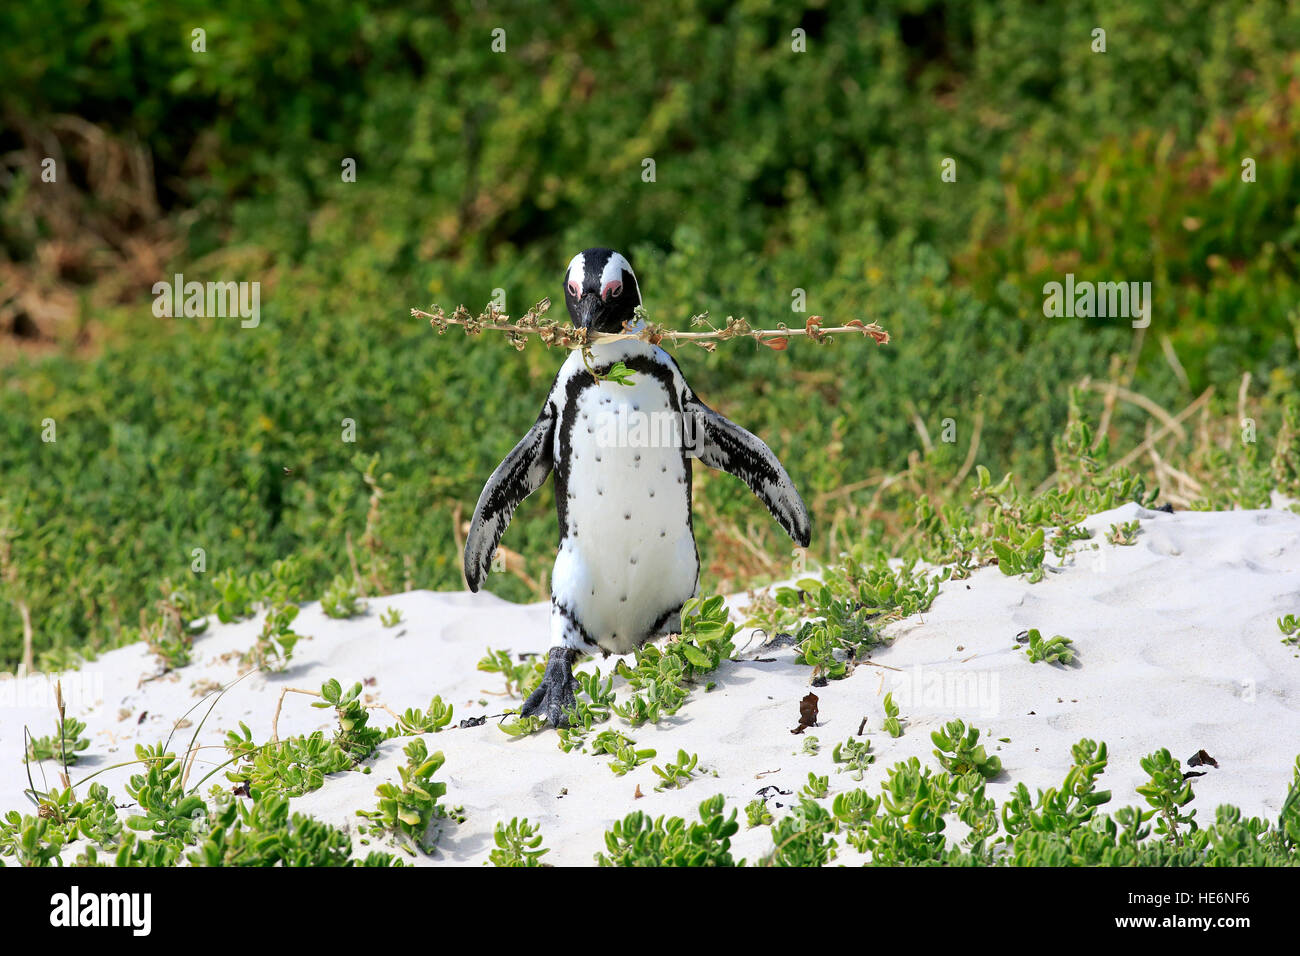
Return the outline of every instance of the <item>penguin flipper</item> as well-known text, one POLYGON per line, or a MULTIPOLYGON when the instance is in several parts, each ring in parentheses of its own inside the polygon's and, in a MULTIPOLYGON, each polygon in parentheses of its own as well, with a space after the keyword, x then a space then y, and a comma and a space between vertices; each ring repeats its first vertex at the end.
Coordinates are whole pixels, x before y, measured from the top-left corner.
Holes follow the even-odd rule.
POLYGON ((716 412, 692 395, 686 402, 685 412, 694 414, 698 424, 694 453, 707 466, 727 472, 745 482, 797 544, 806 547, 811 539, 811 520, 806 506, 785 469, 770 448, 760 439, 742 427, 716 412))
POLYGON ((535 423, 494 471, 485 484, 477 503, 465 545, 464 556, 464 574, 470 590, 476 592, 480 589, 498 545, 516 508, 522 500, 542 485, 553 467, 553 442, 555 423, 555 407, 549 400, 535 423))

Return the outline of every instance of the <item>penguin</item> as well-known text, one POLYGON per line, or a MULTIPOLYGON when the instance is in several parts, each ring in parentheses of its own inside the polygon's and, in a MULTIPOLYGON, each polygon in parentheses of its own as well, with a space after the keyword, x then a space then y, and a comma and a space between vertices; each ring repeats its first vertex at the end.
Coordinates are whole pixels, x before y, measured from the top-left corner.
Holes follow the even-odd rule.
MULTIPOLYGON (((797 545, 809 545, 812 519, 784 466, 762 440, 707 406, 691 389, 674 359, 662 347, 640 340, 619 340, 590 346, 593 374, 578 349, 560 367, 535 423, 489 477, 478 499, 464 548, 464 574, 471 592, 480 589, 515 508, 553 473, 559 537, 551 583, 550 646, 543 680, 520 709, 523 716, 541 715, 554 727, 564 727, 576 702, 572 665, 581 653, 625 654, 656 638, 680 632, 682 604, 697 594, 700 563, 692 523, 692 460, 742 479, 797 545), (631 385, 601 378, 619 361, 631 371, 631 385)), ((642 300, 636 276, 627 258, 610 248, 590 248, 573 257, 564 275, 563 294, 574 325, 595 332, 637 331, 645 327, 633 313, 642 300)))

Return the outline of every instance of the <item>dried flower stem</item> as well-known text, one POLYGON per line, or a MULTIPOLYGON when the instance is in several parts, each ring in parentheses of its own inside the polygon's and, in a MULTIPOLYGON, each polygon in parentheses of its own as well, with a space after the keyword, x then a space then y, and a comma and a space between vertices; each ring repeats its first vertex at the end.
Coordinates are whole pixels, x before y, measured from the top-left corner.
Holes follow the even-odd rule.
POLYGON ((621 333, 591 332, 585 329, 547 322, 543 318, 550 305, 550 299, 544 299, 515 322, 492 306, 475 318, 461 305, 449 316, 437 305, 429 312, 412 308, 411 315, 431 320, 430 324, 442 335, 450 325, 464 326, 467 335, 476 335, 484 331, 504 332, 517 349, 523 350, 528 335, 538 335, 546 346, 586 349, 595 344, 628 340, 638 340, 653 343, 694 344, 709 351, 716 350, 716 342, 736 338, 749 338, 775 350, 784 350, 792 337, 803 336, 820 343, 837 334, 856 333, 871 337, 878 345, 890 342, 889 333, 876 324, 853 320, 842 326, 825 327, 821 316, 809 316, 803 328, 790 328, 780 322, 777 329, 753 329, 744 318, 728 317, 722 329, 708 323, 708 312, 692 317, 691 325, 709 325, 709 332, 686 332, 667 329, 646 320, 644 311, 638 306, 636 316, 645 325, 637 330, 621 333))

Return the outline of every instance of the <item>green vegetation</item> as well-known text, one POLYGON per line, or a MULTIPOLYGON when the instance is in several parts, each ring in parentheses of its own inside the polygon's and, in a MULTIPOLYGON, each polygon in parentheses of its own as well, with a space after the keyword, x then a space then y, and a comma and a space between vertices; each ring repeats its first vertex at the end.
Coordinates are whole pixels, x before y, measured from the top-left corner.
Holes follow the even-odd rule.
POLYGON ((637 726, 647 722, 656 723, 663 717, 675 713, 684 703, 694 687, 733 653, 736 625, 729 620, 729 613, 720 594, 707 598, 693 598, 684 604, 682 612, 682 633, 679 638, 660 645, 648 644, 634 651, 634 666, 620 660, 615 672, 625 678, 634 694, 624 703, 613 702, 611 697, 610 709, 627 723, 637 726))
POLYGON ((597 853, 595 859, 600 866, 725 866, 744 865, 744 861, 735 862, 730 852, 730 838, 738 832, 737 811, 733 809, 729 817, 723 817, 725 799, 720 794, 699 804, 699 823, 688 823, 680 817, 653 818, 637 810, 615 823, 605 836, 606 853, 597 853))
POLYGON ((849 738, 833 747, 832 758, 835 763, 845 765, 837 768, 837 772, 849 772, 855 780, 861 781, 866 771, 876 758, 870 752, 870 741, 849 738))
POLYGON ((652 769, 662 782, 655 788, 657 792, 666 789, 679 789, 687 783, 696 775, 703 773, 703 769, 697 769, 699 755, 687 754, 685 750, 679 749, 676 760, 671 762, 666 761, 664 766, 653 765, 652 769))
POLYGON ((1073 640, 1057 634, 1049 639, 1044 639, 1038 629, 1029 629, 1024 650, 1028 659, 1032 663, 1040 662, 1069 664, 1077 659, 1077 653, 1073 648, 1073 640))
POLYGON ((340 746, 319 731, 259 746, 253 743, 250 729, 240 721, 242 736, 234 731, 227 732, 226 745, 228 752, 239 760, 234 769, 226 772, 226 778, 237 785, 244 785, 252 794, 273 793, 294 796, 314 791, 323 785, 325 775, 355 769, 355 762, 340 746))
MULTIPOLYGON (((763 857, 761 865, 821 866, 838 860, 841 840, 878 865, 1023 866, 1219 866, 1300 865, 1300 757, 1297 761, 1291 789, 1277 820, 1244 819, 1236 807, 1219 806, 1213 824, 1200 828, 1183 808, 1192 798, 1191 784, 1183 780, 1177 764, 1164 749, 1141 760, 1151 779, 1137 789, 1147 807, 1123 807, 1108 815, 1099 811, 1112 797, 1096 785, 1108 762, 1106 745, 1083 739, 1072 748, 1073 763, 1061 786, 1032 794, 1020 783, 1000 806, 984 793, 985 776, 977 771, 930 770, 913 757, 891 768, 877 795, 858 789, 837 793, 829 809, 817 801, 826 795, 805 792, 787 814, 774 821, 763 800, 753 800, 745 809, 750 827, 771 824, 772 850, 763 857), (960 840, 949 839, 948 828, 953 821, 964 825, 960 840)), ((606 832, 607 853, 596 854, 600 865, 641 866, 678 865, 721 866, 744 865, 731 859, 730 839, 738 830, 734 808, 728 818, 724 799, 720 794, 700 805, 700 822, 691 824, 678 817, 653 819, 636 811, 606 832)))
POLYGON ((484 672, 500 674, 505 680, 505 693, 509 696, 526 698, 544 674, 545 663, 535 655, 523 656, 518 660, 513 659, 508 649, 494 651, 489 647, 487 653, 477 664, 477 669, 484 672))
POLYGON ((836 820, 830 812, 809 795, 802 795, 790 813, 772 825, 773 851, 764 861, 767 865, 802 867, 816 867, 825 865, 835 858, 838 844, 829 835, 837 830, 836 820))
POLYGON ((292 657, 294 645, 303 637, 292 630, 292 624, 300 612, 299 605, 287 604, 269 609, 265 618, 263 628, 256 643, 243 657, 244 662, 269 671, 278 672, 286 669, 292 657))
POLYGON ((599 733, 594 740, 592 749, 595 754, 606 754, 616 757, 609 765, 615 775, 622 776, 639 765, 648 761, 657 755, 654 749, 636 749, 636 742, 630 738, 615 730, 606 730, 599 733))
POLYGON ((89 748, 90 742, 88 738, 82 736, 88 726, 83 722, 71 717, 65 717, 58 722, 55 735, 51 736, 34 737, 28 740, 27 756, 33 760, 50 760, 71 765, 76 763, 81 753, 89 748))
POLYGON ((439 695, 434 695, 426 711, 410 708, 398 716, 396 724, 385 733, 386 736, 411 736, 440 731, 449 725, 453 717, 454 709, 452 705, 444 703, 439 695))
POLYGON ((521 716, 512 721, 499 723, 499 729, 513 737, 524 737, 545 729, 549 726, 543 716, 521 716))
POLYGON ((430 755, 422 737, 415 737, 403 750, 408 759, 406 766, 399 767, 400 786, 385 782, 375 789, 380 799, 376 810, 358 811, 358 815, 368 820, 373 830, 390 832, 403 835, 417 848, 426 853, 433 847, 434 839, 429 832, 435 817, 446 815, 446 811, 438 805, 438 799, 446 794, 446 783, 431 780, 433 775, 446 761, 441 751, 430 755))
POLYGON ((900 711, 898 705, 894 702, 892 693, 887 693, 883 700, 883 706, 886 716, 883 727, 891 737, 897 738, 903 735, 902 722, 899 717, 900 711))
POLYGON ((384 735, 382 730, 368 726, 370 713, 359 699, 363 690, 361 682, 356 682, 345 692, 337 681, 331 678, 323 684, 320 692, 321 700, 312 702, 311 706, 321 708, 334 707, 339 724, 333 742, 356 763, 368 758, 384 735))
POLYGON ((390 854, 374 852, 363 859, 353 858, 351 839, 346 832, 299 813, 290 813, 289 802, 285 797, 269 796, 260 800, 245 802, 230 800, 214 814, 208 836, 187 857, 191 864, 206 866, 399 866, 403 864, 390 854))
POLYGON ((942 767, 956 776, 962 776, 973 772, 986 779, 990 779, 999 775, 1002 769, 1000 759, 995 756, 988 756, 983 746, 978 744, 979 730, 973 727, 967 728, 963 721, 957 720, 948 722, 943 730, 931 732, 931 738, 937 748, 933 752, 942 767))
POLYGON ((327 587, 321 597, 321 607, 326 615, 333 618, 350 618, 363 612, 366 606, 365 602, 360 600, 358 591, 353 581, 344 575, 338 575, 327 587))
MULTIPOLYGON (((1090 50, 1096 12, 1015 0, 935 7, 847 3, 795 12, 768 2, 723 10, 707 4, 503 12, 462 3, 372 11, 336 2, 298 11, 264 1, 203 11, 206 53, 191 50, 192 11, 95 7, 55 0, 0 11, 1 151, 16 158, 0 209, 0 262, 8 269, 0 319, 0 540, 0 657, 9 668, 23 660, 27 618, 33 664, 47 667, 134 639, 164 580, 208 611, 217 576, 244 576, 296 555, 307 597, 361 598, 411 587, 461 588, 454 515, 471 508, 486 476, 532 419, 561 356, 531 344, 520 354, 494 339, 439 338, 407 312, 432 300, 481 306, 500 288, 513 315, 556 290, 572 253, 599 241, 631 254, 653 319, 676 324, 701 311, 796 323, 791 290, 806 291, 808 314, 879 320, 895 337, 885 349, 845 341, 778 352, 741 342, 678 354, 696 391, 772 444, 814 509, 813 559, 830 563, 842 548, 907 550, 919 494, 942 526, 972 461, 1036 487, 1055 470, 1050 442, 1069 417, 1067 386, 1091 378, 1083 408, 1121 455, 1194 401, 1212 426, 1174 428, 1157 441, 1160 458, 1201 484, 1159 481, 1191 505, 1227 506, 1298 485, 1296 327, 1300 109, 1299 11, 1282 0, 1134 4, 1108 14, 1108 51, 1090 50), (1069 273, 1084 281, 1153 281, 1155 305, 1148 330, 1122 320, 1044 317, 1042 286, 1069 273), (151 284, 178 273, 193 281, 260 281, 261 320, 154 317, 151 284), (44 189, 38 171, 51 143, 60 147, 62 191, 44 189), (808 53, 791 52, 791 28, 806 30, 808 53), (494 27, 507 30, 507 52, 491 52, 494 27), (1242 441, 1240 418, 1251 418, 1258 444, 1242 441), (655 182, 642 181, 643 159, 656 160, 655 182), (940 179, 951 156, 957 181, 940 179)), ((697 472, 697 526, 708 594, 781 575, 786 539, 731 479, 697 472)), ((549 486, 519 508, 506 543, 523 557, 488 585, 509 600, 541 596, 555 536, 549 486)), ((1143 455, 1131 463, 1157 480, 1161 469, 1143 455)), ((1028 561, 1038 549, 998 540, 1028 561)))
MULTIPOLYGON (((391 854, 373 851, 363 858, 355 856, 349 833, 289 810, 289 798, 320 789, 327 774, 349 771, 371 772, 364 764, 383 738, 441 731, 451 721, 451 709, 435 696, 426 712, 410 708, 386 731, 369 726, 359 682, 346 690, 334 679, 325 682, 313 706, 334 708, 339 723, 332 739, 320 731, 258 745, 246 723, 226 735, 225 749, 230 756, 197 780, 189 780, 197 752, 193 742, 179 757, 166 742, 136 748, 134 761, 142 770, 130 776, 124 788, 132 803, 117 804, 103 785, 92 782, 81 799, 75 793, 99 772, 58 791, 28 790, 38 810, 34 817, 10 810, 0 821, 0 858, 11 858, 23 865, 57 865, 72 843, 81 841, 77 865, 103 865, 98 853, 105 850, 116 865, 170 866, 183 859, 192 865, 401 866, 391 854), (199 790, 222 770, 233 790, 212 784, 205 795, 199 790)), ((434 820, 457 816, 438 804, 447 784, 431 779, 444 762, 441 752, 430 755, 423 737, 415 735, 405 748, 406 764, 398 767, 399 780, 378 786, 376 808, 357 812, 367 820, 366 832, 399 836, 402 850, 429 852, 437 835, 430 828, 434 820)), ((65 733, 76 732, 76 722, 65 720, 65 733)))
POLYGON ((0 857, 13 859, 23 866, 38 866, 51 865, 65 843, 84 838, 93 846, 111 846, 122 836, 122 825, 108 790, 100 784, 91 784, 86 800, 77 800, 70 788, 46 794, 40 805, 40 812, 34 817, 9 810, 0 821, 0 857))
POLYGON ((755 799, 745 806, 748 828, 771 824, 774 818, 763 799, 755 799))
POLYGON ((811 799, 820 799, 825 797, 829 791, 829 775, 818 775, 810 772, 808 776, 808 783, 801 789, 800 794, 811 799))
POLYGON ((1278 627, 1284 636, 1283 643, 1294 644, 1300 643, 1300 615, 1292 614, 1287 614, 1277 620, 1278 627))
POLYGON ((550 849, 541 848, 543 839, 538 833, 539 827, 530 824, 527 819, 512 818, 508 825, 497 823, 493 836, 497 847, 489 853, 489 861, 494 867, 536 867, 545 865, 539 861, 550 849))
MULTIPOLYGON (((1146 805, 1102 813, 1112 794, 1097 785, 1109 762, 1106 744, 1083 739, 1072 748, 1072 764, 1060 786, 1032 792, 1019 782, 1000 805, 985 794, 985 782, 1002 768, 979 747, 977 731, 954 720, 932 735, 939 771, 913 757, 890 768, 874 793, 860 788, 830 793, 830 777, 811 773, 797 800, 778 817, 759 796, 744 808, 748 827, 770 826, 771 846, 760 865, 819 866, 839 861, 842 847, 852 847, 870 863, 886 865, 1178 865, 1295 865, 1300 862, 1300 756, 1276 822, 1246 817, 1232 806, 1220 806, 1208 826, 1197 822, 1192 784, 1168 750, 1161 749, 1140 760, 1148 779, 1136 789, 1146 805), (961 823, 960 839, 948 836, 953 822, 961 823)), ((125 790, 136 805, 121 812, 106 788, 96 782, 76 796, 87 781, 49 792, 32 791, 37 814, 6 813, 0 820, 0 857, 25 866, 57 865, 76 848, 77 865, 247 865, 378 866, 401 865, 392 854, 377 851, 360 858, 346 832, 289 810, 298 777, 291 761, 268 758, 263 779, 237 773, 235 792, 212 786, 204 796, 198 790, 220 767, 193 784, 186 782, 193 751, 179 756, 163 744, 135 749, 142 772, 132 775, 125 790)), ((699 804, 699 821, 633 812, 611 827, 595 860, 603 866, 735 866, 730 840, 738 831, 737 812, 719 794, 699 804)), ((439 819, 461 821, 463 811, 443 808, 446 784, 432 779, 443 764, 442 753, 430 754, 422 736, 407 741, 398 781, 380 784, 376 808, 359 811, 362 837, 392 833, 407 853, 432 851, 439 819)), ((537 866, 545 854, 538 826, 517 818, 496 825, 487 862, 497 866, 537 866)), ((831 758, 860 779, 871 765, 869 746, 851 739, 835 747, 831 758)), ((680 751, 676 761, 654 771, 669 785, 698 774, 698 758, 680 751)), ((279 752, 274 744, 256 748, 243 726, 230 747, 235 761, 279 752)), ((613 731, 605 731, 618 747, 633 744, 613 731)), ((333 746, 316 733, 315 746, 333 746)), ((327 685, 331 698, 347 699, 327 685)))
POLYGON ((1136 537, 1140 530, 1140 522, 1136 520, 1112 525, 1107 534, 1107 541, 1112 544, 1120 546, 1131 546, 1136 544, 1136 537))
POLYGON ((1156 812, 1156 833, 1167 837, 1175 846, 1183 846, 1184 839, 1178 828, 1180 824, 1195 829, 1195 809, 1183 814, 1182 808, 1193 799, 1192 787, 1184 775, 1178 760, 1172 757, 1167 749, 1162 749, 1142 759, 1142 769, 1151 775, 1149 781, 1137 787, 1137 791, 1156 812))
POLYGON ((214 787, 208 802, 194 795, 181 798, 176 757, 140 747, 152 771, 132 780, 129 791, 141 793, 149 802, 145 814, 127 817, 128 830, 123 830, 114 804, 105 786, 92 784, 84 801, 72 797, 72 789, 41 795, 37 817, 10 812, 0 822, 0 858, 9 858, 23 866, 58 866, 60 853, 75 841, 83 841, 75 865, 171 866, 183 857, 195 866, 386 866, 402 864, 388 853, 373 852, 363 859, 354 857, 348 833, 297 813, 290 814, 288 799, 278 794, 244 802, 214 787), (100 851, 105 851, 110 859, 100 860, 100 851))

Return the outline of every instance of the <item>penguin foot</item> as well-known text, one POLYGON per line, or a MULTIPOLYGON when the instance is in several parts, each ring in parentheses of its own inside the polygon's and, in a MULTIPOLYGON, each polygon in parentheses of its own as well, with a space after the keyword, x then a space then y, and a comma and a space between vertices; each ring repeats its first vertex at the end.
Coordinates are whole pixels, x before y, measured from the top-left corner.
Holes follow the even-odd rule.
POLYGON ((521 709, 521 716, 541 715, 555 728, 567 727, 569 723, 567 711, 577 706, 575 691, 579 685, 572 673, 572 664, 577 655, 576 651, 563 647, 554 647, 549 650, 548 660, 543 678, 539 686, 529 697, 521 709))

